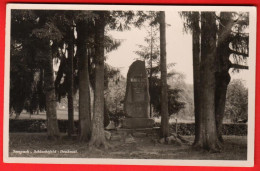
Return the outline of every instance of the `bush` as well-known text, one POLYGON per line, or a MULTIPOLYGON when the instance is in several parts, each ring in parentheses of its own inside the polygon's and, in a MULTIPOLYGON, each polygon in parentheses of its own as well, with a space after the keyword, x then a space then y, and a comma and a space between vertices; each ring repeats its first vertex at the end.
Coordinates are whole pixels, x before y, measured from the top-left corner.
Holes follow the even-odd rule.
MULTIPOLYGON (((27 119, 18 120, 14 119, 10 119, 9 122, 9 132, 47 132, 47 125, 46 120, 40 119, 37 120, 27 119)), ((58 124, 60 132, 67 132, 68 124, 67 125, 67 120, 58 120, 58 124)), ((76 132, 78 129, 78 121, 74 121, 74 125, 76 129, 76 132)))
MULTIPOLYGON (((229 124, 223 124, 223 128, 222 129, 223 135, 239 135, 237 136, 247 135, 247 124, 245 123, 233 123, 229 124)), ((193 123, 178 123, 177 126, 178 134, 183 135, 195 135, 195 124, 193 123)), ((175 123, 171 123, 169 127, 171 133, 172 132, 176 132, 176 125, 175 123)), ((160 123, 156 123, 155 125, 156 127, 160 127, 160 123)))
MULTIPOLYGON (((40 119, 36 120, 28 119, 18 120, 14 119, 10 119, 9 122, 9 131, 12 132, 46 132, 47 130, 47 125, 46 120, 40 119)), ((223 135, 239 135, 237 136, 247 135, 247 124, 245 123, 235 123, 231 124, 223 124, 223 135)), ((178 123, 177 126, 178 130, 178 134, 183 135, 194 135, 195 133, 195 124, 193 123, 178 123)), ((67 120, 58 120, 58 123, 60 131, 64 133, 67 132, 68 124, 67 125, 67 120)), ((170 123, 170 132, 175 132, 176 128, 176 124, 172 123, 171 125, 170 123)), ((74 121, 74 124, 77 131, 79 126, 78 121, 74 121)), ((160 127, 160 123, 156 123, 154 127, 160 127)))
POLYGON ((47 131, 47 126, 46 122, 41 122, 43 121, 36 120, 35 122, 31 123, 28 129, 29 132, 43 132, 47 131))

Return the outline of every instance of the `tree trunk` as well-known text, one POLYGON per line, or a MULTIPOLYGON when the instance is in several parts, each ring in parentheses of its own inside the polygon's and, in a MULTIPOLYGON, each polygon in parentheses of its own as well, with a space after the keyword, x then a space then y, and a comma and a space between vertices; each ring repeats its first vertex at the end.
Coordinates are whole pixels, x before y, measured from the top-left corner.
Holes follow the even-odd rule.
MULTIPOLYGON (((152 89, 151 84, 152 86, 152 72, 153 64, 152 66, 153 62, 152 64, 153 58, 153 26, 151 26, 151 42, 150 57, 150 72, 149 87, 149 93, 151 94, 152 89)), ((150 108, 150 118, 152 118, 152 102, 150 97, 150 106, 149 104, 150 108)))
POLYGON ((87 26, 87 22, 83 21, 77 23, 78 42, 77 47, 78 54, 79 60, 79 113, 80 133, 80 141, 89 141, 91 136, 91 122, 90 103, 90 94, 89 83, 90 85, 89 78, 88 60, 87 49, 87 33, 88 31, 87 26))
POLYGON ((40 77, 37 90, 38 90, 39 102, 39 111, 45 110, 46 108, 45 94, 44 91, 44 68, 40 68, 40 77))
POLYGON ((222 125, 224 116, 226 100, 227 88, 230 81, 230 76, 228 72, 222 71, 224 72, 216 73, 216 84, 215 101, 215 108, 216 122, 217 132, 218 138, 220 142, 223 142, 222 133, 222 125))
POLYGON ((60 62, 59 69, 58 69, 55 81, 55 92, 58 100, 60 103, 61 97, 61 96, 58 91, 59 91, 59 89, 60 83, 66 68, 66 59, 63 55, 60 60, 60 62))
POLYGON ((200 128, 200 136, 197 144, 201 145, 205 149, 215 152, 220 150, 219 142, 217 136, 216 124, 215 115, 215 75, 216 67, 215 69, 216 47, 216 33, 217 29, 216 25, 215 12, 202 12, 201 15, 201 60, 200 71, 201 99, 200 103, 201 107, 200 128))
POLYGON ((58 125, 56 109, 56 99, 54 81, 53 61, 51 53, 51 50, 49 46, 49 42, 47 41, 46 43, 48 47, 48 50, 46 58, 45 70, 44 74, 45 94, 46 105, 47 125, 47 131, 48 137, 52 139, 56 139, 60 137, 60 135, 58 125))
POLYGON ((165 17, 165 13, 164 11, 160 11, 159 14, 160 32, 160 58, 161 76, 161 136, 165 138, 169 136, 169 121, 168 108, 168 104, 167 79, 167 71, 166 52, 166 30, 165 17))
POLYGON ((74 31, 73 27, 71 27, 69 33, 68 50, 68 71, 67 76, 69 84, 68 95, 67 97, 68 101, 68 136, 72 136, 70 135, 74 134, 74 101, 73 103, 74 95, 74 83, 73 85, 74 79, 74 73, 73 75, 74 67, 73 61, 74 55, 74 31))
POLYGON ((193 31, 192 35, 193 47, 193 79, 194 85, 193 83, 194 89, 194 106, 195 124, 195 136, 194 145, 196 146, 197 141, 198 142, 200 135, 200 110, 200 86, 200 31, 199 22, 200 16, 199 12, 193 12, 193 31))
POLYGON ((99 16, 95 23, 95 82, 94 103, 94 114, 92 122, 92 131, 90 145, 97 147, 105 146, 103 147, 108 148, 107 144, 108 145, 105 138, 104 125, 104 36, 105 26, 104 13, 105 12, 102 11, 98 12, 99 16))
POLYGON ((229 68, 230 70, 231 64, 231 63, 229 59, 230 53, 229 48, 231 32, 231 28, 230 23, 231 25, 233 24, 232 17, 232 13, 230 12, 221 12, 220 15, 220 22, 218 34, 217 51, 217 57, 216 62, 217 66, 216 79, 216 83, 215 102, 216 122, 218 138, 220 142, 223 142, 222 133, 222 124, 224 116, 226 99, 227 88, 230 81, 229 68))

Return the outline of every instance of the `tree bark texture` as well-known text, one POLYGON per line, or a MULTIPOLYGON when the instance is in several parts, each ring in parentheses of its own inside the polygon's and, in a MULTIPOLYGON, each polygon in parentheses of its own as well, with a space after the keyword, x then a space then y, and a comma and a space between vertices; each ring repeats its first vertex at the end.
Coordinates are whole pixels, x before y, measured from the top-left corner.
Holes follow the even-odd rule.
POLYGON ((47 133, 49 138, 52 139, 56 139, 60 137, 60 135, 57 118, 56 107, 56 97, 55 92, 54 79, 53 62, 51 49, 49 45, 49 41, 46 41, 47 51, 46 61, 44 71, 45 69, 44 76, 45 94, 46 105, 47 125, 47 133))
POLYGON ((169 123, 168 104, 167 79, 167 71, 166 52, 166 28, 165 17, 165 13, 164 11, 160 11, 159 14, 160 32, 160 58, 161 76, 161 119, 161 136, 165 138, 169 136, 169 123))
POLYGON ((216 122, 218 138, 220 142, 223 142, 222 133, 222 124, 224 116, 226 99, 227 88, 231 78, 229 74, 229 70, 231 66, 231 62, 229 59, 230 54, 230 49, 229 45, 231 40, 231 30, 233 23, 232 17, 232 13, 230 12, 221 12, 220 15, 220 22, 218 34, 217 51, 217 59, 216 64, 217 62, 216 83, 216 93, 215 100, 216 118, 216 122))
POLYGON ((103 146, 106 148, 108 147, 107 144, 105 137, 104 124, 104 42, 105 22, 104 15, 105 12, 101 11, 98 13, 99 17, 99 18, 95 20, 95 82, 94 103, 94 115, 92 121, 92 132, 91 136, 90 145, 97 147, 99 147, 103 146))
POLYGON ((192 39, 193 57, 193 77, 194 85, 193 83, 194 89, 194 106, 195 124, 195 135, 194 146, 198 142, 200 134, 200 110, 201 112, 200 105, 200 25, 199 27, 200 13, 198 12, 194 12, 192 13, 193 17, 192 39))
POLYGON ((69 84, 68 97, 67 95, 68 103, 68 136, 71 136, 74 132, 74 101, 73 103, 74 95, 74 83, 73 85, 74 79, 74 73, 73 75, 74 69, 73 65, 74 66, 73 62, 74 56, 74 30, 72 26, 69 31, 68 51, 68 71, 67 76, 69 84))
POLYGON ((220 148, 219 143, 217 136, 216 124, 215 115, 215 75, 216 69, 215 65, 216 59, 216 35, 217 31, 215 13, 213 12, 202 12, 201 15, 201 54, 200 73, 201 97, 201 101, 200 130, 200 137, 198 141, 198 145, 202 145, 204 149, 212 151, 219 151, 220 148))
MULTIPOLYGON (((152 89, 151 85, 152 87, 152 75, 153 75, 152 71, 153 65, 152 66, 153 62, 152 64, 153 60, 153 28, 151 25, 151 41, 150 56, 150 71, 149 86, 149 93, 151 94, 152 89)), ((150 118, 152 118, 152 102, 150 97, 150 104, 149 102, 150 110, 150 118)))
POLYGON ((90 101, 90 94, 89 83, 90 85, 89 76, 88 62, 87 47, 87 40, 88 36, 87 34, 88 32, 87 23, 86 21, 82 21, 77 23, 78 42, 77 43, 77 52, 79 59, 79 64, 78 62, 79 68, 79 115, 80 129, 80 133, 79 138, 80 136, 80 141, 89 141, 91 136, 91 122, 90 101))

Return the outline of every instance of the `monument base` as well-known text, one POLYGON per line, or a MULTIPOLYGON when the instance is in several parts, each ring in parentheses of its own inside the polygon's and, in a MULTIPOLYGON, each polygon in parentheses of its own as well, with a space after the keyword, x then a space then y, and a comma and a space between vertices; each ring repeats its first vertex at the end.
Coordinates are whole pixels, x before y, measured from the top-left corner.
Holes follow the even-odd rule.
POLYGON ((123 119, 122 120, 122 128, 134 129, 137 128, 153 128, 154 126, 154 120, 149 118, 125 118, 123 119))

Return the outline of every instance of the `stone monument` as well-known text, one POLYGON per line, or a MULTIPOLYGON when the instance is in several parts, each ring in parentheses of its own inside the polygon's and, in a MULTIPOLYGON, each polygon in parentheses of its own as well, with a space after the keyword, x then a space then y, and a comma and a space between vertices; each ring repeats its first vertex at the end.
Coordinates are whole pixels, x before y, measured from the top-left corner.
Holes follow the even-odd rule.
POLYGON ((127 82, 125 98, 124 103, 124 110, 126 114, 127 117, 122 120, 122 128, 134 129, 137 128, 152 128, 154 125, 154 120, 150 118, 149 117, 149 100, 150 102, 149 92, 148 79, 145 67, 145 62, 143 61, 138 60, 134 62, 133 62, 128 71, 127 76, 127 82))

